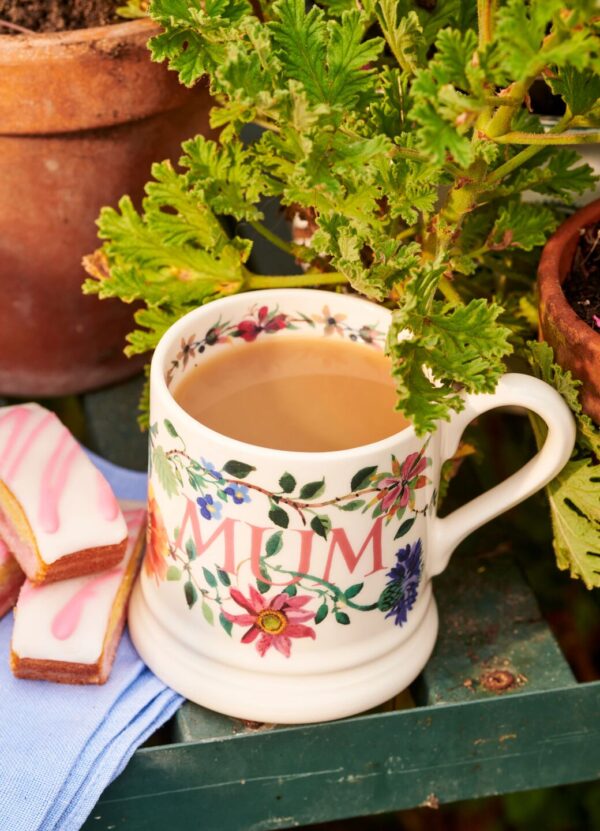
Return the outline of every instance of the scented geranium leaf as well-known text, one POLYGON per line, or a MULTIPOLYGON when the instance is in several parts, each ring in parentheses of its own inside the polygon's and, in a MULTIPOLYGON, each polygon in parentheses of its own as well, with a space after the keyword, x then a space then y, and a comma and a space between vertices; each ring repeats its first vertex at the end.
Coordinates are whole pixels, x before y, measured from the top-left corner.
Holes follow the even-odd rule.
POLYGON ((372 228, 361 229, 341 215, 334 215, 329 218, 321 217, 319 229, 313 240, 314 247, 318 250, 325 250, 331 256, 334 267, 345 274, 356 289, 369 297, 383 300, 397 281, 405 280, 419 263, 420 246, 415 243, 406 244, 382 234, 380 239, 373 236, 372 228), (368 238, 369 246, 365 245, 368 238))
MULTIPOLYGON (((526 355, 534 373, 537 377, 554 387, 563 397, 577 420, 578 432, 578 445, 600 459, 600 428, 595 425, 591 418, 584 413, 579 396, 579 392, 582 386, 581 382, 573 377, 571 372, 563 369, 554 362, 554 356, 552 348, 545 342, 530 341, 527 345, 526 355)), ((598 496, 600 500, 600 491, 598 496)))
POLYGON ((563 0, 533 0, 529 3, 524 3, 520 0, 510 0, 497 11, 496 39, 502 60, 511 76, 518 79, 535 77, 547 64, 562 67, 571 66, 581 70, 587 66, 595 53, 594 33, 590 24, 592 13, 586 13, 581 4, 579 9, 566 10, 563 0), (551 24, 554 30, 551 37, 547 37, 551 24))
POLYGON ((491 247, 496 246, 501 248, 518 247, 528 251, 543 244, 558 224, 558 220, 550 209, 540 205, 523 203, 516 201, 511 201, 501 208, 487 243, 491 247))
POLYGON ((190 171, 190 178, 197 183, 194 189, 195 194, 202 197, 201 204, 208 204, 215 213, 230 215, 239 220, 260 220, 263 216, 257 205, 266 187, 265 179, 260 170, 252 165, 252 150, 244 148, 240 140, 233 140, 224 145, 206 139, 201 135, 183 144, 184 155, 180 161, 181 165, 190 171))
POLYGON ((424 52, 424 41, 422 37, 422 28, 417 14, 414 10, 408 11, 402 9, 402 5, 395 0, 378 0, 375 6, 375 10, 378 21, 387 43, 402 70, 409 73, 413 74, 423 62, 424 52))
POLYGON ((163 0, 153 0, 150 11, 152 18, 164 27, 165 31, 151 39, 150 44, 153 59, 157 61, 168 60, 170 68, 178 72, 181 83, 190 87, 204 74, 215 71, 226 58, 226 44, 238 41, 238 27, 243 17, 252 15, 252 7, 247 0, 163 0))
POLYGON ((572 202, 576 194, 581 194, 594 187, 598 177, 589 165, 581 162, 581 158, 577 151, 567 148, 555 147, 543 149, 529 164, 522 167, 500 187, 492 193, 494 199, 518 194, 530 190, 568 203, 572 202))
POLYGON ((381 188, 392 218, 400 217, 409 225, 416 223, 420 217, 426 218, 434 209, 439 199, 439 187, 444 176, 438 166, 413 161, 399 155, 392 159, 381 157, 376 161, 377 171, 375 181, 381 188))
POLYGON ((569 66, 561 70, 556 76, 547 78, 554 94, 561 96, 567 105, 572 115, 580 115, 586 113, 597 105, 600 98, 600 75, 591 70, 581 72, 569 66))
POLYGON ((458 114, 453 114, 450 121, 447 113, 442 112, 443 107, 440 97, 440 89, 433 74, 428 70, 419 70, 416 75, 412 88, 414 104, 408 115, 419 124, 416 134, 419 148, 431 158, 441 164, 450 156, 460 165, 467 167, 474 158, 474 148, 467 134, 469 127, 468 123, 461 124, 458 114))
POLYGON ((431 267, 412 279, 407 287, 402 308, 394 311, 388 337, 388 349, 393 361, 393 373, 402 410, 412 421, 418 434, 434 430, 438 420, 449 418, 451 410, 461 410, 464 405, 458 390, 463 387, 469 392, 491 392, 505 369, 502 358, 513 350, 509 342, 510 331, 496 322, 502 308, 483 299, 474 300, 464 306, 452 306, 433 299, 442 271, 431 267))
POLYGON ((278 18, 270 24, 277 55, 288 77, 301 83, 310 101, 334 107, 351 107, 358 95, 373 87, 372 70, 368 69, 368 64, 376 59, 384 43, 378 38, 363 40, 364 30, 359 12, 345 12, 340 20, 326 21, 322 10, 314 6, 306 13, 304 0, 280 0, 273 6, 278 18))
POLYGON ((546 488, 550 505, 554 537, 553 543, 559 568, 570 571, 571 575, 583 580, 588 589, 600 587, 600 478, 598 467, 589 458, 569 462, 561 472, 546 488))

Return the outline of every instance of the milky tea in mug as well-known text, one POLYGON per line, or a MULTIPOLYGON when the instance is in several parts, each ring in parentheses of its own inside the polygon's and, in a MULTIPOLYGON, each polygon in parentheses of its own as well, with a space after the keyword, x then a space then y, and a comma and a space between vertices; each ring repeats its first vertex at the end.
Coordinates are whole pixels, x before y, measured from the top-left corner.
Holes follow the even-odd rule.
POLYGON ((387 309, 354 296, 313 290, 283 289, 242 294, 212 302, 186 315, 166 332, 154 353, 150 377, 148 541, 143 567, 130 601, 129 633, 143 659, 162 680, 194 702, 232 716, 264 722, 297 723, 344 717, 381 704, 411 683, 424 666, 434 646, 439 624, 431 579, 445 568, 456 545, 477 527, 526 498, 552 478, 568 459, 574 443, 573 418, 558 392, 526 375, 506 374, 493 394, 464 396, 464 410, 422 437, 393 408, 395 395, 383 349, 392 314, 387 309), (442 519, 437 516, 437 496, 442 463, 454 454, 466 424, 486 410, 511 404, 530 409, 544 419, 549 429, 543 449, 513 476, 442 519))
POLYGON ((299 337, 292 339, 273 336, 246 344, 242 349, 226 350, 199 363, 173 390, 174 399, 194 418, 208 427, 232 438, 252 444, 282 450, 318 452, 348 449, 384 439, 403 430, 409 423, 395 408, 396 394, 391 372, 391 362, 381 350, 365 345, 361 348, 345 339, 299 337))

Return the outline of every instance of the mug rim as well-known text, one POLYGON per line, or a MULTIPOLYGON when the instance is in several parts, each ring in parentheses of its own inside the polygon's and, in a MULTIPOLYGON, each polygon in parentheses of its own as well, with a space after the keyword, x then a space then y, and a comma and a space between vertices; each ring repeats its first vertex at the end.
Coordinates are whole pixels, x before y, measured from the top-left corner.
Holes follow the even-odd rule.
POLYGON ((167 385, 165 377, 166 371, 165 364, 166 354, 173 342, 180 338, 191 320, 213 309, 219 311, 235 305, 242 298, 262 298, 278 296, 330 296, 343 298, 343 302, 377 309, 389 324, 392 315, 388 309, 360 296, 336 294, 325 290, 309 288, 269 288, 252 291, 239 292, 197 307, 176 321, 161 337, 152 356, 150 374, 150 400, 152 406, 152 396, 157 394, 164 397, 169 407, 173 408, 176 417, 188 427, 204 434, 211 441, 221 443, 225 442, 241 454, 250 454, 297 461, 336 459, 335 460, 355 459, 357 453, 364 455, 383 451, 403 440, 417 437, 412 423, 400 431, 378 441, 339 450, 323 451, 303 451, 272 448, 239 440, 210 428, 190 415, 177 401, 167 385))

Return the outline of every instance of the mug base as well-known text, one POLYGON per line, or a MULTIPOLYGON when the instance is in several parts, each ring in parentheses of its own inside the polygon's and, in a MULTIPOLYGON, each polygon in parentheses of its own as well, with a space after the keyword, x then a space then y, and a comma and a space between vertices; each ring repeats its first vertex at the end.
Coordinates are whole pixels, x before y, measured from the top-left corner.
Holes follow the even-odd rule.
POLYGON ((360 713, 384 703, 408 687, 425 665, 434 647, 438 629, 437 608, 432 594, 421 623, 412 636, 396 648, 372 661, 346 670, 298 676, 285 676, 268 673, 256 673, 215 661, 183 645, 160 625, 146 601, 138 579, 133 591, 129 607, 129 631, 134 645, 144 662, 162 681, 194 703, 228 716, 259 722, 285 724, 299 724, 337 719, 360 713))

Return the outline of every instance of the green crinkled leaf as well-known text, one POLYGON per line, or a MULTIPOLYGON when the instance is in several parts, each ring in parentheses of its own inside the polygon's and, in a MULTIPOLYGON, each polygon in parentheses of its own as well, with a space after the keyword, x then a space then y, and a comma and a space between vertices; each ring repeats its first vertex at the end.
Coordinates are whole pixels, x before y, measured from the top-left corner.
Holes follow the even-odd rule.
POLYGON ((178 494, 180 487, 178 479, 173 466, 162 447, 157 446, 152 449, 152 464, 160 483, 166 494, 170 497, 178 494))
POLYGON ((394 312, 388 338, 388 348, 393 360, 393 372, 403 413, 412 421, 418 435, 434 430, 439 419, 449 419, 451 410, 462 410, 463 402, 457 385, 462 385, 468 392, 491 392, 505 370, 502 358, 513 350, 509 342, 510 330, 498 324, 497 320, 502 310, 498 305, 477 299, 464 306, 453 306, 433 299, 440 275, 434 268, 424 275, 416 278, 408 286, 403 308, 394 312))
POLYGON ((563 98, 573 115, 581 115, 596 107, 600 98, 600 75, 593 71, 585 71, 581 72, 568 65, 554 77, 550 77, 548 81, 555 95, 559 95, 563 98))
POLYGON ((545 342, 530 341, 527 345, 527 352, 530 364, 536 376, 555 388, 563 397, 576 418, 578 430, 578 445, 600 460, 600 428, 596 426, 590 417, 583 412, 579 394, 581 382, 574 378, 570 371, 565 371, 555 362, 552 348, 545 342))
POLYGON ((372 71, 367 68, 370 62, 375 60, 382 48, 383 42, 378 38, 363 40, 364 31, 360 13, 356 11, 345 12, 339 20, 326 21, 322 10, 314 6, 306 13, 304 0, 280 0, 273 6, 277 19, 270 24, 277 55, 288 77, 301 83, 309 99, 316 104, 324 104, 330 107, 351 107, 359 95, 372 88, 372 71))
POLYGON ((581 459, 569 463, 547 488, 550 505, 554 537, 553 543, 559 567, 564 570, 569 570, 572 576, 581 578, 589 589, 600 587, 600 472, 597 466, 588 459, 581 459))
POLYGON ((422 32, 423 32, 417 13, 413 10, 407 11, 401 8, 401 4, 394 0, 380 0, 375 5, 376 16, 388 44, 400 67, 406 72, 414 73, 423 61, 424 55, 422 32))
POLYGON ((547 239, 557 226, 558 221, 553 212, 543 206, 512 201, 501 207, 495 224, 488 241, 490 245, 500 246, 503 248, 518 247, 530 252, 534 247, 543 245, 547 239))

